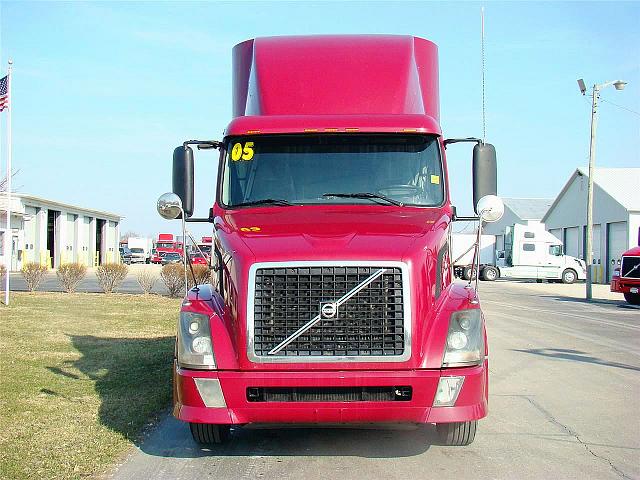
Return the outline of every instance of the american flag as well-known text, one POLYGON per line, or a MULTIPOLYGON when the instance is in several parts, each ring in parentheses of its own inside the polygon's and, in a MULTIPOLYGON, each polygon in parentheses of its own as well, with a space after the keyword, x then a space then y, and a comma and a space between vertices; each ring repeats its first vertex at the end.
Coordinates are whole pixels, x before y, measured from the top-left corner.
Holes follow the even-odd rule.
POLYGON ((0 81, 0 111, 2 111, 9 106, 8 91, 8 85, 7 87, 8 80, 8 76, 4 76, 0 81))

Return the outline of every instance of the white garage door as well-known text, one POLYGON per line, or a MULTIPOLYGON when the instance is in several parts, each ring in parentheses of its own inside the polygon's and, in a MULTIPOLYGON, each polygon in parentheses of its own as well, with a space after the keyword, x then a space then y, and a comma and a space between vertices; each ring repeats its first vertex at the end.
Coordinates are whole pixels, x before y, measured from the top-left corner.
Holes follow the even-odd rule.
POLYGON ((580 248, 579 241, 580 237, 579 233, 580 233, 579 227, 570 227, 566 229, 566 242, 564 246, 565 254, 571 256, 579 258, 580 256, 580 248))
POLYGON ((614 269, 620 265, 621 256, 628 248, 627 222, 617 222, 608 224, 607 254, 607 258, 609 262, 608 275, 608 280, 610 281, 614 269))

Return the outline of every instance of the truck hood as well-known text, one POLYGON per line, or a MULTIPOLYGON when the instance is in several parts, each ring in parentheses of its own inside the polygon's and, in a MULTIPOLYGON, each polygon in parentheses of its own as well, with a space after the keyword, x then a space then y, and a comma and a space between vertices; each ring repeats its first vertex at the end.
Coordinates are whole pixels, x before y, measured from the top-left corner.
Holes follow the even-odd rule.
POLYGON ((225 244, 237 254, 245 247, 254 255, 254 262, 339 259, 358 260, 401 260, 412 246, 420 250, 435 243, 426 238, 432 233, 440 229, 440 236, 450 217, 442 208, 400 208, 393 206, 349 205, 323 206, 268 207, 234 210, 228 210, 216 218, 215 227, 225 244))

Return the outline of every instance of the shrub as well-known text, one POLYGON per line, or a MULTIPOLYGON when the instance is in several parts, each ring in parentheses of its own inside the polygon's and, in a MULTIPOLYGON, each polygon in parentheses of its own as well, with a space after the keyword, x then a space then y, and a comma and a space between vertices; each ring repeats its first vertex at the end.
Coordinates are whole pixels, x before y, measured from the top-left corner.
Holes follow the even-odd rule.
POLYGON ((111 293, 120 286, 120 285, 125 278, 128 272, 127 266, 123 264, 113 263, 106 263, 96 268, 96 274, 99 283, 105 294, 106 293, 111 293))
POLYGON ((85 277, 87 269, 83 264, 77 263, 70 263, 68 264, 64 264, 59 267, 56 273, 59 281, 64 291, 68 293, 74 293, 81 280, 85 277))
POLYGON ((202 265, 193 265, 193 276, 189 268, 187 273, 189 282, 189 288, 192 288, 194 286, 193 279, 194 275, 196 280, 196 285, 206 284, 211 283, 210 271, 208 266, 202 265))
POLYGON ((45 275, 47 271, 47 267, 34 262, 30 262, 23 265, 21 272, 26 284, 28 290, 31 292, 35 291, 41 282, 45 275))
POLYGON ((139 285, 145 294, 150 294, 158 280, 158 276, 149 269, 144 269, 137 273, 136 278, 139 285))
POLYGON ((162 267, 161 277, 166 286, 170 296, 174 297, 179 295, 178 294, 184 286, 184 266, 181 264, 168 264, 162 267))

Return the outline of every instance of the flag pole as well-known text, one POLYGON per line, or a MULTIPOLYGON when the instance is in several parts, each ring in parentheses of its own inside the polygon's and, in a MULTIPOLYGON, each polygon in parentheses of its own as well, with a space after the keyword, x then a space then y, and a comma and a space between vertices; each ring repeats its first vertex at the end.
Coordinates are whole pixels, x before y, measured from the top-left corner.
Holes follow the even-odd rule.
POLYGON ((11 269, 11 262, 13 251, 13 235, 11 225, 11 184, 12 172, 11 168, 12 152, 12 140, 11 123, 12 109, 11 86, 12 60, 8 59, 7 90, 8 112, 7 123, 7 181, 6 188, 7 206, 6 210, 7 214, 7 224, 5 244, 5 262, 6 266, 5 287, 5 305, 9 306, 10 275, 11 269))

